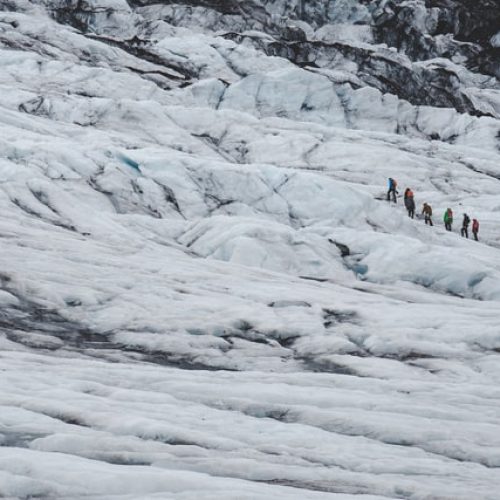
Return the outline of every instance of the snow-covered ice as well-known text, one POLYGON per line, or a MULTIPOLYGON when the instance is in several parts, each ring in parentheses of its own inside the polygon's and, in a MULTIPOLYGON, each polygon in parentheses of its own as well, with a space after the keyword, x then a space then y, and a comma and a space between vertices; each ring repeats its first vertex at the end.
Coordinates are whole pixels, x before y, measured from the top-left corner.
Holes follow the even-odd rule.
MULTIPOLYGON (((412 103, 359 80, 354 64, 339 60, 330 67, 304 68, 259 50, 259 45, 217 35, 232 20, 249 30, 244 11, 204 17, 203 8, 107 0, 85 1, 82 10, 88 33, 65 11, 51 18, 64 2, 12 0, 0 3, 0 376, 0 496, 8 498, 52 498, 216 500, 397 499, 495 500, 500 483, 500 206, 499 90, 464 71, 459 74, 477 108, 490 110, 482 116, 412 103), (435 227, 408 218, 401 199, 396 205, 385 202, 387 177, 415 191, 418 215, 424 200, 433 205, 435 227), (464 212, 480 220, 480 243, 458 235, 464 212), (448 206, 456 212, 453 232, 445 232, 441 217, 448 206), (147 34, 151 52, 143 58, 140 43, 147 34)), ((331 23, 312 31, 315 40, 364 46, 373 43, 364 2, 338 2, 326 13, 331 23)), ((287 2, 262 2, 251 37, 264 28, 263 11, 281 16, 290 12, 287 2)), ((260 33, 265 43, 275 43, 271 35, 260 33)))

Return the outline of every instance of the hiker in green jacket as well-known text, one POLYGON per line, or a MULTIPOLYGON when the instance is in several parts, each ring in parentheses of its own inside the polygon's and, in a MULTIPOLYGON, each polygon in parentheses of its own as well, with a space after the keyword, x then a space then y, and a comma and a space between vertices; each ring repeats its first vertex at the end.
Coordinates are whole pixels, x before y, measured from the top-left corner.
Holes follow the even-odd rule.
POLYGON ((444 220, 445 228, 447 231, 451 231, 452 229, 453 217, 453 213, 450 207, 445 212, 443 219, 444 220))

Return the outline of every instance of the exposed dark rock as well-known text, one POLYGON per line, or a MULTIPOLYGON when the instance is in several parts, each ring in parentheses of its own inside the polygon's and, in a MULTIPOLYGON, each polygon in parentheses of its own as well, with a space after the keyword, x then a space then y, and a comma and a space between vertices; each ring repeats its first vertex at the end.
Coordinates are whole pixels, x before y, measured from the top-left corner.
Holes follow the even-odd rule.
POLYGON ((428 0, 417 2, 387 2, 384 7, 376 10, 373 15, 376 39, 403 52, 413 60, 426 60, 436 57, 453 58, 458 57, 466 58, 470 69, 487 74, 498 76, 500 64, 497 50, 490 45, 490 38, 500 30, 500 6, 496 0, 428 0))
POLYGON ((307 40, 307 38, 305 32, 301 29, 297 27, 290 26, 286 26, 282 31, 282 37, 284 40, 302 42, 307 40))
POLYGON ((356 321, 357 315, 354 311, 338 311, 330 309, 323 309, 323 314, 324 324, 325 328, 329 328, 335 324, 344 323, 352 323, 356 321))
MULTIPOLYGON (((491 45, 490 40, 500 29, 500 9, 497 0, 416 0, 412 2, 378 0, 374 2, 359 1, 346 8, 332 2, 292 0, 277 1, 273 0, 128 0, 137 30, 135 35, 107 36, 95 31, 96 16, 100 18, 113 15, 112 9, 97 6, 85 0, 69 0, 51 3, 51 13, 58 22, 72 26, 88 36, 121 49, 139 59, 155 65, 157 69, 142 69, 137 65, 129 69, 167 89, 188 84, 198 79, 197 69, 187 62, 183 64, 174 59, 170 60, 156 51, 152 39, 151 20, 144 20, 134 13, 148 6, 168 7, 161 20, 175 24, 185 18, 187 25, 211 23, 200 27, 215 31, 234 25, 236 30, 224 36, 238 43, 250 43, 267 54, 287 58, 298 66, 334 69, 351 62, 357 65, 356 75, 364 84, 395 95, 413 104, 455 108, 459 112, 479 116, 489 116, 488 108, 473 102, 466 90, 469 85, 463 82, 451 65, 411 64, 438 58, 456 60, 473 72, 495 76, 500 76, 500 49, 491 45), (383 43, 398 50, 402 55, 379 46, 344 42, 325 42, 309 40, 301 22, 309 25, 311 30, 330 24, 345 23, 370 25, 376 42, 383 43), (262 32, 262 36, 241 34, 249 30, 262 32)), ((499 83, 493 80, 484 84, 487 88, 500 89, 499 83)), ((25 109, 37 112, 36 103, 28 104, 25 109)))
POLYGON ((47 116, 47 111, 45 108, 45 99, 42 95, 38 97, 33 99, 25 102, 19 105, 19 110, 26 113, 41 116, 47 116))
POLYGON ((439 8, 439 30, 453 33, 459 41, 475 42, 483 44, 487 44, 492 36, 496 34, 500 29, 500 10, 498 0, 428 0, 425 2, 428 7, 435 7, 439 8))
POLYGON ((328 241, 333 244, 340 250, 341 254, 342 257, 346 257, 350 255, 351 254, 350 250, 348 246, 342 243, 340 243, 331 239, 328 240, 328 241))
POLYGON ((426 105, 438 107, 451 107, 462 113, 467 113, 477 116, 482 116, 486 114, 482 110, 478 109, 461 87, 458 75, 451 68, 438 66, 430 67, 410 65, 408 61, 389 51, 377 51, 371 48, 353 46, 345 43, 305 42, 284 43, 279 40, 268 44, 265 48, 267 54, 284 57, 301 66, 311 66, 332 68, 346 60, 355 62, 358 66, 357 76, 368 85, 376 88, 382 92, 393 94, 415 105, 426 105))
MULTIPOLYGON (((189 83, 191 78, 197 75, 188 70, 186 66, 177 63, 173 61, 167 60, 155 52, 152 48, 148 47, 148 42, 141 40, 136 37, 128 40, 118 40, 100 35, 98 36, 88 33, 88 37, 105 43, 109 45, 118 47, 139 59, 153 63, 159 68, 156 70, 145 70, 135 67, 128 67, 130 70, 142 75, 150 76, 153 81, 152 76, 157 75, 164 77, 166 81, 170 80, 177 81, 184 81, 184 83, 189 83), (174 72, 168 72, 169 69, 174 72)), ((166 85, 163 86, 169 88, 175 85, 166 85)))
POLYGON ((324 373, 332 373, 344 375, 360 376, 355 370, 350 367, 336 363, 326 359, 321 359, 309 357, 302 357, 304 358, 299 358, 302 363, 303 368, 308 371, 324 373))
MULTIPOLYGON (((237 14, 241 12, 241 2, 237 0, 160 0, 162 1, 154 0, 128 0, 128 3, 132 6, 143 6, 159 4, 168 5, 184 5, 192 7, 206 7, 226 15, 237 14)), ((253 3, 252 1, 247 3, 253 3)))
POLYGON ((195 370, 216 371, 220 370, 231 371, 237 371, 236 369, 224 368, 214 365, 209 365, 200 362, 187 356, 183 357, 178 354, 160 351, 148 352, 148 350, 140 347, 133 347, 122 345, 117 345, 120 349, 126 352, 140 353, 142 361, 148 362, 165 366, 188 370, 195 370))
POLYGON ((277 300, 279 301, 275 301, 268 304, 269 307, 277 308, 290 307, 311 307, 311 304, 307 302, 303 301, 281 300, 277 300))
POLYGON ((329 281, 328 278, 323 278, 311 276, 299 276, 301 279, 314 281, 319 282, 325 282, 329 281))

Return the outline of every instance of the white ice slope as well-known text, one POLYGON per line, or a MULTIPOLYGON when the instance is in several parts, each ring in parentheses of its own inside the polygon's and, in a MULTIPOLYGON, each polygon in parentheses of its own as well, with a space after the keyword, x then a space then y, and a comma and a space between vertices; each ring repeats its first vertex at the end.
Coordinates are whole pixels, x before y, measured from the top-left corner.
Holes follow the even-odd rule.
MULTIPOLYGON (((286 59, 268 56, 253 43, 232 41, 215 34, 196 17, 182 19, 183 28, 166 22, 158 6, 136 8, 134 2, 86 1, 92 34, 51 18, 61 2, 8 0, 0 14, 0 262, 0 495, 9 498, 234 499, 495 499, 500 482, 500 312, 500 166, 498 117, 461 114, 454 109, 415 105, 363 83, 344 60, 335 68, 299 68, 286 59), (427 200, 435 208, 435 228, 407 218, 401 202, 394 206, 385 203, 385 183, 390 175, 415 191, 418 205, 427 200), (481 220, 480 243, 461 238, 457 230, 463 211, 481 220), (147 32, 158 60, 120 43, 147 32), (457 215, 453 233, 444 232, 440 216, 449 205, 457 215)), ((355 20, 339 16, 344 30, 355 20)), ((498 90, 489 89, 490 102, 497 102, 498 90)), ((487 92, 476 88, 483 106, 487 92)))

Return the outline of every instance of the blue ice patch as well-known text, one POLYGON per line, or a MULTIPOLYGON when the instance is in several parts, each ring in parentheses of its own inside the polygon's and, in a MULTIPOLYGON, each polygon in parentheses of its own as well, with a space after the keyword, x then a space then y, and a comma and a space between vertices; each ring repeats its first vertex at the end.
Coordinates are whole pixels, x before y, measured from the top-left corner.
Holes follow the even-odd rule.
POLYGON ((117 154, 117 157, 121 162, 137 171, 137 172, 142 173, 140 169, 140 167, 138 163, 132 159, 120 153, 121 154, 117 154))

